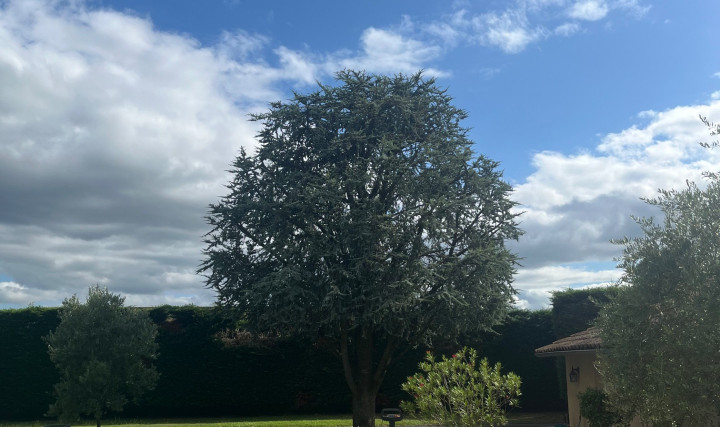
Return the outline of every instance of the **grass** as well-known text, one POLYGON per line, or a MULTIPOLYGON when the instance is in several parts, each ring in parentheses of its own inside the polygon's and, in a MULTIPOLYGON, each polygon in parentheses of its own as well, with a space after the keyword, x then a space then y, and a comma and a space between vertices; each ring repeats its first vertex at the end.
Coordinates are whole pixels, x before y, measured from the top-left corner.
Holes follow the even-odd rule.
MULTIPOLYGON (((188 418, 182 419, 137 419, 117 420, 109 419, 103 422, 103 427, 203 427, 346 427, 352 425, 352 419, 350 415, 334 416, 317 415, 311 416, 258 417, 248 418, 212 418, 192 419, 188 418)), ((547 413, 511 413, 509 417, 510 421, 517 424, 544 423, 551 424, 561 422, 564 414, 556 412, 547 413)), ((55 423, 52 419, 45 421, 23 422, 12 422, 0 421, 0 427, 41 427, 55 423)), ((433 424, 427 421, 411 419, 406 419, 397 423, 397 427, 406 427, 433 424)), ((72 425, 74 426, 95 426, 95 422, 86 422, 72 425)), ((388 426, 387 422, 382 421, 378 418, 376 422, 376 427, 388 426)))
MULTIPOLYGON (((118 420, 108 419, 102 423, 102 427, 113 427, 117 426, 128 427, 171 427, 175 426, 192 427, 345 427, 353 425, 351 416, 331 416, 317 415, 313 416, 258 417, 234 419, 230 418, 223 418, 213 419, 209 418, 195 419, 139 419, 118 420)), ((24 422, 10 422, 0 421, 0 427, 40 427, 55 423, 55 421, 50 420, 46 421, 24 422)), ((414 426, 431 424, 424 421, 407 419, 397 424, 398 427, 405 426, 414 426)), ((384 422, 377 418, 376 427, 388 426, 388 422, 384 422)), ((94 422, 89 421, 72 426, 95 426, 94 422)))

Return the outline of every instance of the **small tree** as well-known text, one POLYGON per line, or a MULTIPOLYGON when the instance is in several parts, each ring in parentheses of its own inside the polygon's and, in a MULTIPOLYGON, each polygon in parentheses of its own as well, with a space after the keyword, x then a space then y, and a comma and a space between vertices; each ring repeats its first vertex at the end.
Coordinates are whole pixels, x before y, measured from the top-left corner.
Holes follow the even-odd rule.
POLYGON ((94 418, 98 427, 104 414, 108 411, 121 411, 128 401, 138 399, 145 391, 153 389, 159 375, 151 363, 156 356, 157 346, 155 339, 158 331, 146 314, 137 309, 123 306, 124 298, 111 293, 105 288, 94 286, 89 289, 88 296, 84 304, 75 296, 64 300, 59 312, 60 323, 56 329, 43 339, 48 343, 50 358, 60 372, 61 382, 55 385, 56 402, 50 407, 49 415, 58 416, 61 420, 74 421, 84 415, 94 418))
POLYGON ((507 423, 506 410, 517 405, 520 394, 520 377, 511 372, 505 375, 501 374, 501 366, 499 362, 492 368, 485 357, 477 364, 477 352, 473 349, 464 348, 449 358, 443 356, 441 361, 436 361, 432 353, 428 352, 425 359, 419 366, 424 373, 418 373, 408 379, 401 387, 415 397, 414 403, 402 402, 403 410, 407 412, 417 412, 421 417, 433 420, 447 427, 475 427, 503 425, 507 423))
POLYGON ((460 123, 467 114, 451 104, 451 98, 431 80, 418 75, 387 77, 347 71, 338 74, 338 87, 321 86, 319 91, 305 95, 297 94, 289 103, 272 103, 269 112, 253 117, 263 122, 257 153, 241 153, 235 161, 228 195, 210 207, 206 257, 199 270, 207 274, 207 285, 217 290, 219 303, 238 310, 255 330, 324 337, 335 341, 343 364, 346 381, 352 392, 353 426, 374 426, 376 394, 399 346, 487 330, 502 320, 513 300, 512 278, 517 257, 505 247, 505 240, 519 237, 510 186, 504 182, 495 162, 471 152, 472 143, 460 123))
MULTIPOLYGON (((704 189, 690 182, 684 190, 661 190, 658 198, 647 200, 651 205, 659 207, 665 215, 660 225, 651 218, 637 219, 645 234, 639 238, 622 240, 625 248, 620 265, 624 270, 617 296, 601 310, 597 323, 603 343, 599 364, 610 404, 623 413, 634 413, 649 425, 706 425, 717 416, 720 406, 720 328, 720 197, 720 176, 708 172, 709 184, 704 189)), ((713 129, 714 136, 720 129, 713 129)))

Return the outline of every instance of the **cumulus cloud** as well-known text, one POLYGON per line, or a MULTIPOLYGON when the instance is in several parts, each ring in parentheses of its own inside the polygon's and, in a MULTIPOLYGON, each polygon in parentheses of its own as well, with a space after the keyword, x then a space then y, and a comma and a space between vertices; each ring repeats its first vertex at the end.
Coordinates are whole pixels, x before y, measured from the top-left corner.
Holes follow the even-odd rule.
POLYGON ((59 302, 62 296, 83 292, 91 284, 107 285, 142 305, 160 302, 211 303, 213 295, 192 272, 199 261, 205 206, 224 193, 227 166, 240 147, 252 147, 257 126, 247 121, 247 113, 282 94, 275 85, 284 78, 300 85, 313 81, 314 70, 305 66, 301 56, 284 48, 277 49, 278 67, 247 59, 268 42, 265 38, 244 33, 223 36, 220 45, 206 48, 190 37, 156 31, 148 20, 109 10, 89 10, 81 4, 60 8, 49 2, 7 2, 0 10, 0 84, 5 88, 0 103, 0 261, 0 273, 12 280, 3 282, 0 303, 59 302))
POLYGON ((6 282, 0 282, 0 308, 4 308, 22 305, 44 305, 55 304, 68 296, 59 291, 53 290, 47 290, 31 289, 15 282, 6 282))
MULTIPOLYGON (((371 72, 386 73, 393 73, 402 72, 408 74, 414 73, 428 62, 438 57, 443 51, 437 46, 422 42, 393 31, 371 27, 364 31, 361 37, 361 54, 354 54, 350 57, 341 57, 328 61, 326 66, 332 69, 344 68, 353 69, 363 69, 371 72)), ((439 70, 431 68, 426 68, 426 73, 430 75, 439 76, 447 74, 439 70)))
MULTIPOLYGON (((0 305, 57 304, 72 293, 85 294, 88 286, 98 282, 126 295, 128 303, 139 305, 178 303, 210 304, 215 298, 193 271, 200 261, 206 206, 225 193, 228 165, 241 146, 252 150, 258 125, 247 122, 247 114, 264 109, 268 101, 287 98, 287 87, 306 88, 340 68, 362 68, 375 72, 414 72, 422 67, 431 75, 448 75, 447 71, 432 67, 433 62, 460 43, 478 44, 514 54, 552 35, 569 36, 580 30, 580 23, 564 21, 572 4, 564 0, 517 1, 504 10, 470 11, 471 5, 431 22, 415 22, 405 17, 397 28, 366 28, 354 49, 321 53, 276 45, 269 37, 240 30, 222 33, 216 45, 204 46, 192 37, 158 31, 149 19, 72 2, 60 6, 54 1, 5 1, 0 8, 0 82, 4 89, 0 102, 0 282, 0 305)), ((525 235, 515 248, 524 259, 517 283, 521 291, 519 303, 534 307, 542 304, 548 289, 613 280, 582 263, 610 260, 620 250, 608 240, 635 232, 629 214, 653 214, 637 197, 652 196, 658 187, 670 187, 696 177, 719 160, 695 145, 707 136, 696 115, 719 117, 716 97, 710 104, 643 113, 647 123, 605 135, 593 152, 572 154, 541 152, 534 155, 535 172, 517 188, 515 196, 522 204, 525 235)), ((605 19, 615 10, 641 11, 639 1, 594 2, 607 8, 605 19)), ((490 77, 499 69, 486 68, 481 74, 490 77)))
POLYGON ((555 289, 613 282, 621 272, 606 268, 587 269, 598 262, 604 265, 622 254, 622 248, 612 243, 612 239, 636 236, 641 231, 630 216, 656 216, 661 213, 640 199, 656 197, 658 188, 683 188, 688 180, 703 182, 702 172, 716 169, 720 159, 720 152, 699 147, 699 142, 707 139, 708 131, 697 116, 720 117, 720 101, 712 99, 706 104, 676 107, 662 112, 646 111, 639 115, 650 122, 603 136, 594 151, 575 154, 540 152, 534 155, 533 164, 536 170, 521 184, 516 187, 515 198, 522 204, 522 228, 527 232, 520 241, 512 246, 523 259, 515 285, 521 290, 518 306, 534 306, 540 301, 539 296, 555 289))
POLYGON ((531 269, 523 269, 517 274, 514 286, 519 290, 515 303, 517 307, 527 309, 550 308, 550 298, 553 292, 571 288, 586 288, 613 285, 620 277, 621 271, 615 268, 593 271, 581 266, 559 266, 547 266, 531 269))
POLYGON ((211 304, 215 297, 194 271, 200 261, 207 205, 226 192, 227 167, 242 146, 252 151, 259 125, 247 121, 248 114, 266 109, 267 102, 288 97, 287 88, 306 88, 340 68, 351 67, 380 72, 414 72, 421 68, 440 76, 442 72, 425 66, 440 54, 439 48, 389 30, 369 28, 361 36, 358 49, 320 54, 275 44, 269 37, 240 30, 223 32, 215 45, 204 45, 187 35, 158 31, 149 19, 117 11, 92 7, 82 2, 32 1, 4 1, 0 6, 0 83, 4 89, 0 102, 0 254, 0 304, 23 305, 31 302, 57 304, 66 296, 86 293, 87 287, 98 282, 126 295, 129 303, 144 305, 167 303, 211 304))

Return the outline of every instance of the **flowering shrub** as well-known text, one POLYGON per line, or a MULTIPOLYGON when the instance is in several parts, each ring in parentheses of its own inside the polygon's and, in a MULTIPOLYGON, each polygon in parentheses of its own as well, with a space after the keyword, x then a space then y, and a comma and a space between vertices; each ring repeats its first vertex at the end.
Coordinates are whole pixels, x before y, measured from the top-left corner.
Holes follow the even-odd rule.
POLYGON ((432 353, 428 352, 424 360, 419 366, 422 372, 408 378, 401 387, 415 398, 415 402, 401 402, 401 408, 407 413, 417 413, 420 417, 433 420, 447 427, 484 426, 503 425, 507 423, 506 410, 517 405, 520 394, 520 377, 513 373, 502 375, 500 362, 491 368, 486 358, 477 362, 477 352, 473 349, 464 348, 449 358, 444 356, 438 362, 432 353))

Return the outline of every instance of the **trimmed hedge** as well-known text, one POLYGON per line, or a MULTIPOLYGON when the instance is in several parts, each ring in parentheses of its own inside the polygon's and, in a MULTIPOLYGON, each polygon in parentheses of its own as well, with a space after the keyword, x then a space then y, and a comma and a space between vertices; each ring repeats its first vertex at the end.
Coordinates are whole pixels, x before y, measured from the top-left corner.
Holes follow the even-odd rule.
POLYGON ((559 380, 556 370, 554 358, 539 358, 535 356, 534 350, 555 341, 552 325, 552 318, 550 310, 529 311, 521 310, 512 312, 507 322, 498 328, 498 334, 486 336, 478 345, 481 355, 488 358, 492 363, 501 362, 503 366, 503 372, 512 371, 519 375, 522 380, 520 402, 520 409, 528 411, 566 410, 566 402, 560 396, 559 380))
MULTIPOLYGON (((182 307, 164 306, 148 309, 149 316, 158 326, 159 355, 156 365, 161 375, 156 388, 145 395, 139 405, 125 407, 124 416, 162 417, 242 415, 269 415, 291 413, 338 413, 351 411, 351 398, 337 354, 320 343, 289 339, 251 345, 227 346, 217 338, 216 333, 234 325, 214 308, 188 306, 182 307)), ((37 419, 43 415, 52 401, 52 389, 59 377, 47 354, 46 344, 40 339, 58 325, 57 308, 31 308, 16 310, 0 310, 0 335, 3 339, 0 361, 0 419, 37 419)), ((528 410, 562 409, 562 402, 553 397, 559 395, 556 372, 552 360, 534 357, 534 349, 553 341, 551 314, 547 311, 514 311, 508 321, 497 329, 499 333, 466 339, 464 344, 477 348, 482 356, 503 363, 504 369, 513 371, 523 378, 521 408, 528 410)), ((416 372, 425 352, 425 348, 409 349, 395 360, 378 395, 378 407, 398 406, 399 400, 410 398, 399 386, 407 377, 416 372)), ((435 349, 438 353, 458 350, 450 346, 435 349)))
POLYGON ((585 289, 570 289, 553 292, 551 299, 552 305, 552 323, 556 338, 559 339, 587 329, 592 325, 599 312, 601 305, 609 301, 611 297, 617 294, 617 287, 601 287, 585 289))
POLYGON ((314 349, 312 345, 295 340, 281 340, 267 347, 228 347, 216 338, 215 334, 230 325, 214 309, 193 307, 165 307, 151 309, 150 316, 159 327, 160 354, 156 364, 161 377, 155 390, 149 393, 142 406, 131 412, 144 416, 173 416, 250 415, 313 411, 326 412, 341 412, 346 410, 349 397, 341 368, 332 354, 314 349))
POLYGON ((47 353, 47 346, 41 338, 57 327, 59 321, 56 308, 45 308, 31 307, 26 309, 12 310, 0 310, 0 335, 2 342, 0 349, 0 417, 7 419, 38 418, 46 413, 53 400, 52 395, 53 385, 59 381, 59 376, 47 353))

